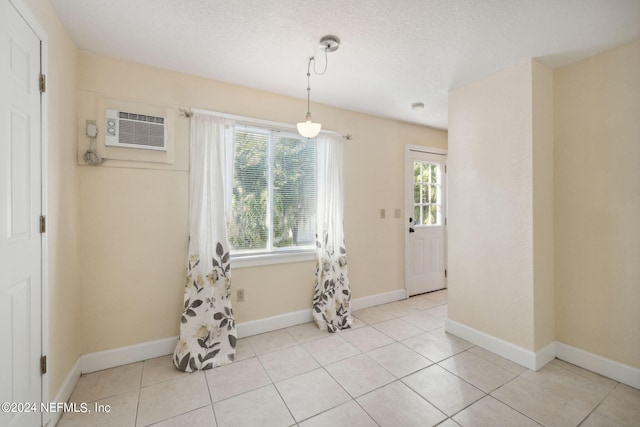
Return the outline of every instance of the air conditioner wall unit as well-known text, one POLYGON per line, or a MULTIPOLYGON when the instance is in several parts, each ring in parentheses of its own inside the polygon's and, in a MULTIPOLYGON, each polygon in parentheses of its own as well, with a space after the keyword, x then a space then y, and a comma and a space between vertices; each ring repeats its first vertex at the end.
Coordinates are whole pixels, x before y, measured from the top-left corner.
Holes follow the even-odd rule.
POLYGON ((166 118, 157 116, 107 109, 106 116, 105 146, 140 149, 162 151, 167 151, 167 141, 166 118))

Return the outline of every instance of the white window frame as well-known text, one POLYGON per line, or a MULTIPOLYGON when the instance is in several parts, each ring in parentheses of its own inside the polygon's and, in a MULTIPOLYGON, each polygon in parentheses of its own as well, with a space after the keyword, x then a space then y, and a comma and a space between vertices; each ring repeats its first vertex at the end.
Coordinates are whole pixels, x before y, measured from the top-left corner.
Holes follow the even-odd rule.
MULTIPOLYGON (((231 251, 230 255, 233 268, 238 268, 294 262, 312 261, 316 259, 315 248, 315 242, 307 246, 284 248, 273 248, 272 235, 273 231, 270 227, 267 242, 267 248, 263 250, 247 251, 231 251)), ((289 125, 255 119, 233 116, 223 115, 236 120, 235 126, 236 130, 246 130, 268 134, 275 132, 281 132, 293 135, 297 134, 296 128, 289 125)), ((273 147, 270 141, 269 146, 269 159, 268 180, 267 180, 269 199, 267 202, 267 223, 271 223, 271 216, 273 189, 271 162, 273 147)), ((233 167, 231 164, 231 176, 234 172, 233 167)))

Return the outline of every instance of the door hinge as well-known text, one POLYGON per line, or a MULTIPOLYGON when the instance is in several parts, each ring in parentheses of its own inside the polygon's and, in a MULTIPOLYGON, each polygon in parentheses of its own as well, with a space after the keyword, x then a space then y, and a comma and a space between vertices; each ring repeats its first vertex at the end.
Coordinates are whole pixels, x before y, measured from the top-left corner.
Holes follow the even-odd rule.
POLYGON ((47 373, 47 357, 46 355, 42 355, 40 359, 40 365, 41 375, 43 375, 47 373))
POLYGON ((43 234, 46 232, 46 217, 45 215, 41 215, 40 218, 40 233, 43 234))
POLYGON ((40 74, 39 79, 39 87, 40 93, 44 93, 46 90, 46 77, 44 74, 40 74))
POLYGON ((447 278, 448 272, 446 268, 444 271, 444 275, 446 279, 447 278))

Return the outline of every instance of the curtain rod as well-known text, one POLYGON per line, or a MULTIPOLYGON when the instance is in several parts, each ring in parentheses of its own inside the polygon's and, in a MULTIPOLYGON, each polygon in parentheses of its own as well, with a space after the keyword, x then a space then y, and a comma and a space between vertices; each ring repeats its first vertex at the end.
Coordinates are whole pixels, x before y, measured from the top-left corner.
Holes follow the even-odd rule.
MULTIPOLYGON (((179 108, 180 113, 185 117, 190 118, 196 113, 229 119, 245 124, 252 125, 264 125, 268 127, 272 127, 281 128, 279 130, 292 130, 296 131, 296 127, 290 124, 283 123, 266 120, 251 118, 249 117, 217 112, 213 111, 194 108, 189 109, 183 108, 179 108)), ((350 134, 340 135, 344 140, 352 141, 354 137, 350 134)), ((324 130, 320 132, 322 133, 339 135, 338 131, 324 130)))

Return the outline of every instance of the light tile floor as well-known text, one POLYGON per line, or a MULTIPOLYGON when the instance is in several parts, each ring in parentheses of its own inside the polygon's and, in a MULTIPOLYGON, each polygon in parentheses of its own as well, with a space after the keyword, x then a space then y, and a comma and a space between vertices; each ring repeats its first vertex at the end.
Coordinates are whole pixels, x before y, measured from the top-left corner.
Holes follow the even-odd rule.
POLYGON ((320 330, 310 323, 238 340, 237 358, 234 363, 207 371, 188 374, 177 371, 172 365, 171 355, 81 376, 69 402, 108 405, 111 412, 85 414, 65 413, 57 426, 178 427, 215 426, 219 427, 316 426, 501 426, 640 426, 640 391, 557 359, 536 373, 444 332, 444 320, 447 315, 447 290, 354 312, 356 320, 353 330, 332 334, 320 330))

